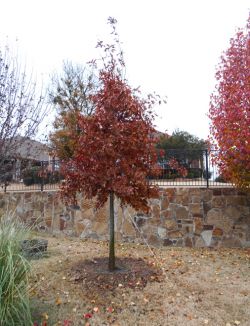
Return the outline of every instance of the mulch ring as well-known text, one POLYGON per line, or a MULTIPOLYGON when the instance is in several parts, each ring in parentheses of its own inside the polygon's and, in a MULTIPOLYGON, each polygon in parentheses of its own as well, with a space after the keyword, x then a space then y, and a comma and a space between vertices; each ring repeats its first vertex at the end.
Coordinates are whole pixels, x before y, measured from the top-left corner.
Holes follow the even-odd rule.
POLYGON ((78 262, 71 268, 70 275, 71 280, 77 283, 82 283, 87 290, 92 291, 98 290, 113 291, 116 287, 125 288, 133 288, 142 289, 146 286, 148 282, 163 282, 164 277, 161 269, 155 266, 146 262, 140 258, 136 259, 131 257, 127 258, 116 258, 116 263, 117 269, 113 272, 108 272, 108 257, 103 258, 99 257, 91 260, 86 260, 78 262))

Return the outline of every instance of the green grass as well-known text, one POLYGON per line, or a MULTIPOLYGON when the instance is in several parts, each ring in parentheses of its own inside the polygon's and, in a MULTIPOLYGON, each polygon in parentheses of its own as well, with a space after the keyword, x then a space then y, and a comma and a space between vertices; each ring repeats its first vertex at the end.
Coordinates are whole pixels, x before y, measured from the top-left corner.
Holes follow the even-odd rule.
POLYGON ((0 326, 28 326, 32 324, 29 301, 28 288, 28 278, 30 270, 30 265, 21 252, 20 242, 28 236, 28 229, 20 222, 16 219, 14 214, 7 213, 3 216, 0 216, 0 326))

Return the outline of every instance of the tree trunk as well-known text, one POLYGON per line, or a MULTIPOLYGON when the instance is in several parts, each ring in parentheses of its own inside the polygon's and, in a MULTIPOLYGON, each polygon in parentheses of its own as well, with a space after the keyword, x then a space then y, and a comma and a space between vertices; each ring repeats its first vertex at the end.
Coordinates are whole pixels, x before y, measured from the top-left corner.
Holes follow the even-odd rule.
POLYGON ((115 241, 114 222, 114 194, 111 190, 110 195, 110 222, 109 220, 110 227, 110 231, 109 248, 109 271, 114 271, 115 269, 115 241))

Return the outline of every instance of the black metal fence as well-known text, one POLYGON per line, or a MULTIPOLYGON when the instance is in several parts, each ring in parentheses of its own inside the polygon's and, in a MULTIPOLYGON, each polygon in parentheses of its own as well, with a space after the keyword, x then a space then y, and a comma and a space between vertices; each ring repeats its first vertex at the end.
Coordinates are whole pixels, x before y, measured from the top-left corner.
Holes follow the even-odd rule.
MULTIPOLYGON (((232 187, 232 184, 228 183, 220 176, 218 166, 213 162, 218 152, 205 150, 192 150, 175 149, 167 150, 166 154, 158 159, 158 171, 157 175, 153 174, 148 176, 148 181, 152 184, 156 184, 162 187, 202 187, 206 188, 215 187, 232 187)), ((18 162, 13 160, 5 163, 0 170, 0 191, 8 192, 13 191, 49 191, 58 190, 63 177, 60 173, 60 161, 55 160, 36 162, 18 162)))
POLYGON ((60 172, 60 161, 56 160, 46 161, 25 161, 21 162, 16 160, 10 160, 1 166, 0 171, 0 184, 1 186, 0 191, 8 192, 13 191, 45 191, 58 190, 60 183, 63 178, 60 172))
POLYGON ((214 187, 233 187, 231 183, 225 181, 219 172, 219 168, 215 161, 218 155, 218 152, 213 150, 193 150, 173 149, 169 149, 163 157, 159 157, 158 164, 160 167, 160 172, 157 177, 149 176, 150 183, 165 187, 203 187, 207 188, 214 187))

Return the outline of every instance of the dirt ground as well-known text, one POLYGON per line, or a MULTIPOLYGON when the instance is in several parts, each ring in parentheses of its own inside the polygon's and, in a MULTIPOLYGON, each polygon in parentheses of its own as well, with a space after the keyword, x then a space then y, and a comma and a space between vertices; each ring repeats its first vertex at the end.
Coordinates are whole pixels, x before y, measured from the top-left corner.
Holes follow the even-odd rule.
POLYGON ((108 242, 90 240, 84 241, 73 238, 52 237, 44 234, 41 236, 49 240, 48 254, 38 259, 32 259, 33 274, 31 280, 31 301, 35 325, 58 325, 69 326, 74 325, 99 326, 106 325, 121 326, 148 325, 167 326, 198 325, 229 326, 237 325, 250 326, 250 249, 206 249, 174 248, 164 247, 150 250, 147 246, 127 243, 117 243, 116 250, 118 270, 114 273, 108 273, 107 266, 108 242))

